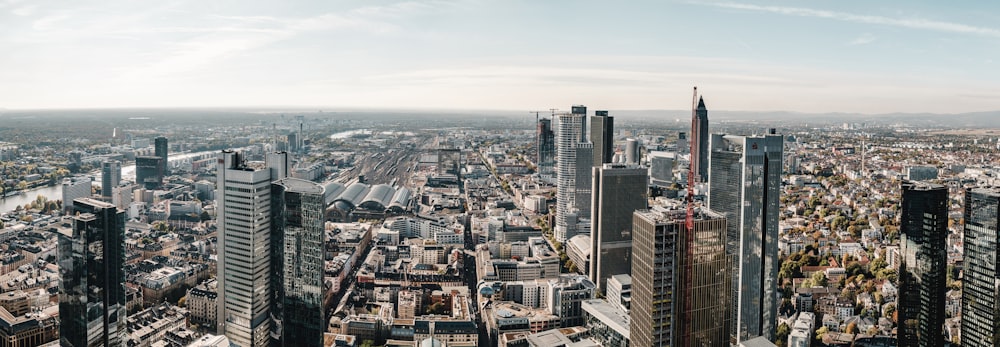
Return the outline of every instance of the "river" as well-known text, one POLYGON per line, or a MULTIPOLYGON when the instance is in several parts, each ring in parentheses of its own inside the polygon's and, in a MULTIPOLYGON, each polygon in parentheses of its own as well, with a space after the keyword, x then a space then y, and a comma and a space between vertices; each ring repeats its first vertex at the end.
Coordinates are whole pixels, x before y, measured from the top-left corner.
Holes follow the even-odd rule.
MULTIPOLYGON (((50 200, 57 200, 62 199, 62 187, 60 181, 55 186, 49 187, 47 186, 27 191, 22 195, 16 195, 0 200, 0 213, 4 213, 12 211, 18 206, 23 206, 36 200, 37 196, 41 195, 46 197, 50 200)), ((202 152, 176 154, 169 157, 170 161, 183 160, 197 157, 218 152, 219 151, 206 151, 202 152)), ((134 181, 135 177, 135 165, 122 166, 122 180, 134 181)), ((100 186, 102 179, 102 175, 99 169, 88 174, 94 179, 94 184, 100 186)))

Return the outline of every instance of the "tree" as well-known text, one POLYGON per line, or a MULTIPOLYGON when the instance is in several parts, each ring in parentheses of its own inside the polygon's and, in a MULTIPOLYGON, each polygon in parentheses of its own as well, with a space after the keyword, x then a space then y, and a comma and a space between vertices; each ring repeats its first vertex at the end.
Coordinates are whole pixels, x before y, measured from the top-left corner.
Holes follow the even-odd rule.
POLYGON ((823 272, 819 271, 813 273, 811 277, 813 285, 818 286, 820 286, 824 287, 828 285, 828 280, 823 272))
POLYGON ((776 338, 777 344, 782 345, 787 342, 788 336, 790 333, 790 327, 785 323, 781 323, 777 328, 776 334, 776 338))
POLYGON ((823 326, 816 330, 815 335, 815 339, 818 341, 822 341, 823 336, 830 331, 829 330, 826 326, 825 326, 823 326))
POLYGON ((848 334, 857 334, 858 332, 858 330, 856 322, 851 322, 846 326, 845 331, 848 334))

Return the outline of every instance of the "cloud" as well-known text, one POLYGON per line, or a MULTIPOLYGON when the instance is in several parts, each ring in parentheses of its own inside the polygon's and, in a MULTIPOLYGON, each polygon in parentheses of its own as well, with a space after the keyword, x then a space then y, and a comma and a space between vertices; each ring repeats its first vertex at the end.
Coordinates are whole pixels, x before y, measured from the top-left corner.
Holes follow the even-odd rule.
POLYGON ((967 34, 995 38, 1000 38, 1000 29, 967 25, 958 23, 930 20, 918 18, 898 18, 870 15, 864 15, 842 12, 795 7, 771 6, 763 6, 759 5, 727 2, 728 3, 711 3, 707 5, 723 8, 779 14, 793 16, 830 19, 858 23, 881 25, 960 34, 967 34))
POLYGON ((856 38, 848 43, 850 45, 864 45, 872 43, 876 41, 877 37, 869 33, 865 33, 860 36, 856 38))

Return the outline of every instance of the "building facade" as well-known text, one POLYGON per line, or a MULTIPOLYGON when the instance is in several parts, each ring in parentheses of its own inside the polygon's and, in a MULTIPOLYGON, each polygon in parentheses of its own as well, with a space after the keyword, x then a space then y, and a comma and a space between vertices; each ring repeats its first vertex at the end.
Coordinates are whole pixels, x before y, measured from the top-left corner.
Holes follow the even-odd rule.
POLYGON ((900 240, 900 252, 902 259, 899 270, 898 281, 899 294, 897 307, 898 317, 898 342, 900 346, 943 346, 942 326, 945 320, 945 305, 948 221, 948 188, 942 185, 913 181, 902 181, 900 240))
POLYGON ((75 200, 79 198, 86 198, 92 196, 92 180, 90 177, 79 175, 81 176, 76 176, 64 178, 62 185, 62 194, 63 208, 64 212, 70 213, 74 212, 74 208, 75 200))
POLYGON ((691 154, 691 165, 695 166, 699 181, 705 182, 709 179, 710 143, 708 112, 702 97, 699 100, 695 115, 695 128, 693 132, 691 141, 695 141, 694 148, 697 152, 691 154))
POLYGON ((101 195, 106 198, 112 197, 113 195, 114 188, 120 184, 121 180, 121 163, 116 160, 108 160, 102 162, 101 166, 102 168, 102 178, 101 195))
POLYGON ((125 346, 127 336, 126 313, 125 276, 124 268, 125 214, 111 204, 87 198, 81 198, 74 201, 74 211, 80 213, 73 217, 72 235, 59 235, 59 264, 61 279, 59 286, 60 342, 62 346, 82 347, 87 346, 125 346))
POLYGON ((324 191, 324 187, 316 183, 294 178, 285 178, 272 183, 272 245, 272 266, 274 270, 275 295, 272 316, 276 317, 276 325, 282 346, 322 346, 326 323, 323 301, 324 297, 324 191))
POLYGON ((135 171, 136 179, 136 183, 147 189, 157 189, 162 185, 163 177, 163 169, 165 165, 162 158, 157 156, 140 156, 135 158, 136 167, 135 171))
POLYGON ((169 175, 168 141, 167 137, 159 136, 154 139, 154 155, 161 159, 161 165, 159 173, 161 177, 165 177, 169 175))
POLYGON ((630 337, 634 346, 729 346, 729 292, 728 263, 725 252, 726 217, 705 208, 696 208, 694 220, 694 234, 689 234, 685 223, 686 209, 679 201, 661 201, 649 210, 635 212, 633 225, 634 245, 632 280, 631 327, 630 337))
MULTIPOLYGON (((557 153, 556 173, 557 177, 556 210, 556 217, 554 231, 556 241, 564 242, 576 234, 578 215, 578 207, 576 203, 577 194, 578 166, 593 159, 582 160, 586 153, 578 153, 578 146, 585 141, 584 133, 584 121, 586 117, 586 106, 573 106, 571 113, 557 115, 558 125, 556 133, 557 153)), ((588 171, 591 165, 586 165, 588 171)))
POLYGON ((217 330, 219 334, 224 334, 233 344, 244 347, 268 346, 272 324, 269 314, 273 299, 272 287, 271 246, 272 209, 271 188, 272 181, 282 178, 273 176, 272 172, 288 172, 287 168, 273 169, 261 165, 255 166, 249 165, 240 153, 226 150, 221 153, 217 170, 217 190, 216 194, 218 235, 218 248, 217 280, 221 298, 217 307, 217 330))
POLYGON ((767 136, 729 136, 721 134, 713 134, 711 143, 710 168, 709 208, 726 216, 727 222, 726 253, 729 258, 740 260, 731 262, 731 291, 733 304, 731 308, 731 338, 738 343, 761 335, 770 340, 775 338, 778 306, 777 275, 780 266, 778 256, 778 228, 779 204, 783 151, 783 138, 772 130, 767 136))
POLYGON ((592 241, 590 269, 590 278, 598 287, 599 292, 604 293, 607 287, 606 281, 613 275, 630 274, 632 249, 632 213, 637 210, 647 209, 647 168, 637 165, 603 164, 603 166, 593 168, 593 192, 591 221, 592 241))
POLYGON ((964 266, 961 310, 962 318, 961 329, 962 345, 974 347, 997 346, 1000 342, 1000 309, 994 302, 995 298, 1000 297, 1000 273, 998 273, 998 258, 997 241, 1000 236, 1000 188, 976 188, 966 190, 964 216, 964 245, 963 262, 964 266))
POLYGON ((590 116, 589 139, 593 144, 593 153, 592 165, 596 166, 600 166, 606 163, 610 163, 614 155, 615 150, 614 141, 614 117, 608 115, 608 111, 602 110, 597 110, 594 116, 590 116))
POLYGON ((536 150, 537 154, 536 163, 538 171, 541 175, 546 175, 551 176, 555 170, 555 134, 552 128, 552 120, 543 118, 538 120, 536 135, 536 150))

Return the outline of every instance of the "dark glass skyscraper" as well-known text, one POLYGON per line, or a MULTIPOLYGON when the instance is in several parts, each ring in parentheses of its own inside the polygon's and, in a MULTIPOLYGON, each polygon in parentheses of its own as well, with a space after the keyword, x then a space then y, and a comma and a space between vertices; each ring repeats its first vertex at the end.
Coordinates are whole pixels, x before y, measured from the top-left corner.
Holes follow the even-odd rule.
POLYGON ((600 166, 605 163, 610 163, 614 155, 614 132, 613 128, 614 118, 608 115, 608 111, 602 110, 597 110, 594 116, 590 117, 589 139, 593 144, 593 160, 592 165, 596 166, 600 166))
POLYGON ((725 251, 726 217, 705 208, 696 209, 693 234, 689 234, 685 222, 686 210, 682 202, 667 200, 656 203, 650 210, 635 212, 633 224, 632 291, 630 332, 631 346, 729 346, 729 291, 728 266, 725 251))
POLYGON ((707 181, 709 178, 709 143, 710 139, 708 114, 707 109, 702 98, 699 98, 699 102, 696 111, 696 128, 693 133, 691 141, 696 141, 695 147, 696 153, 691 153, 691 161, 690 165, 694 165, 701 181, 707 181))
POLYGON ((731 334, 737 343, 761 336, 771 341, 775 338, 778 306, 777 275, 779 269, 778 248, 778 226, 779 202, 783 152, 783 139, 781 135, 769 135, 748 137, 713 134, 711 145, 711 155, 710 186, 708 200, 711 209, 725 215, 727 219, 727 239, 726 251, 731 261, 732 299, 731 334))
POLYGON ((118 186, 121 180, 121 162, 114 160, 109 160, 102 162, 102 178, 101 195, 104 197, 112 197, 113 188, 118 186))
POLYGON ((1000 273, 998 273, 998 241, 1000 234, 1000 188, 977 188, 966 190, 965 196, 963 254, 964 270, 962 296, 962 323, 961 328, 962 346, 979 347, 994 347, 1000 345, 1000 309, 996 303, 996 298, 1000 297, 1000 273))
POLYGON ((536 146, 537 156, 536 161, 539 173, 545 175, 553 175, 555 168, 555 134, 552 128, 552 120, 543 118, 538 120, 536 138, 536 146))
POLYGON ((164 177, 169 175, 168 148, 168 138, 161 136, 154 139, 154 152, 155 156, 160 157, 162 161, 161 164, 160 176, 164 177))
POLYGON ((600 292, 605 292, 607 287, 606 280, 614 275, 631 273, 633 211, 645 209, 647 204, 647 181, 648 168, 636 165, 605 164, 602 166, 593 168, 593 194, 591 220, 591 230, 592 238, 590 278, 597 285, 600 292))
POLYGON ((271 187, 272 235, 272 258, 271 265, 274 273, 272 280, 275 295, 271 314, 275 319, 275 330, 280 338, 280 345, 298 347, 323 346, 323 334, 326 330, 326 320, 323 306, 324 290, 324 188, 316 183, 294 178, 286 178, 274 182, 271 187))
POLYGON ((59 263, 61 279, 59 287, 60 339, 61 346, 83 347, 88 346, 125 346, 127 336, 124 262, 125 214, 113 205, 88 198, 78 198, 73 203, 75 212, 80 213, 73 217, 73 228, 72 235, 59 235, 59 263))
POLYGON ((163 177, 163 168, 165 165, 162 158, 157 156, 140 156, 135 158, 136 168, 136 184, 142 185, 145 189, 154 189, 158 188, 162 185, 163 177))
POLYGON ((898 314, 898 346, 911 346, 926 347, 943 345, 942 327, 945 319, 945 302, 947 257, 946 244, 948 217, 948 188, 942 185, 915 181, 902 182, 900 246, 901 261, 898 281, 899 295, 897 308, 898 314))

